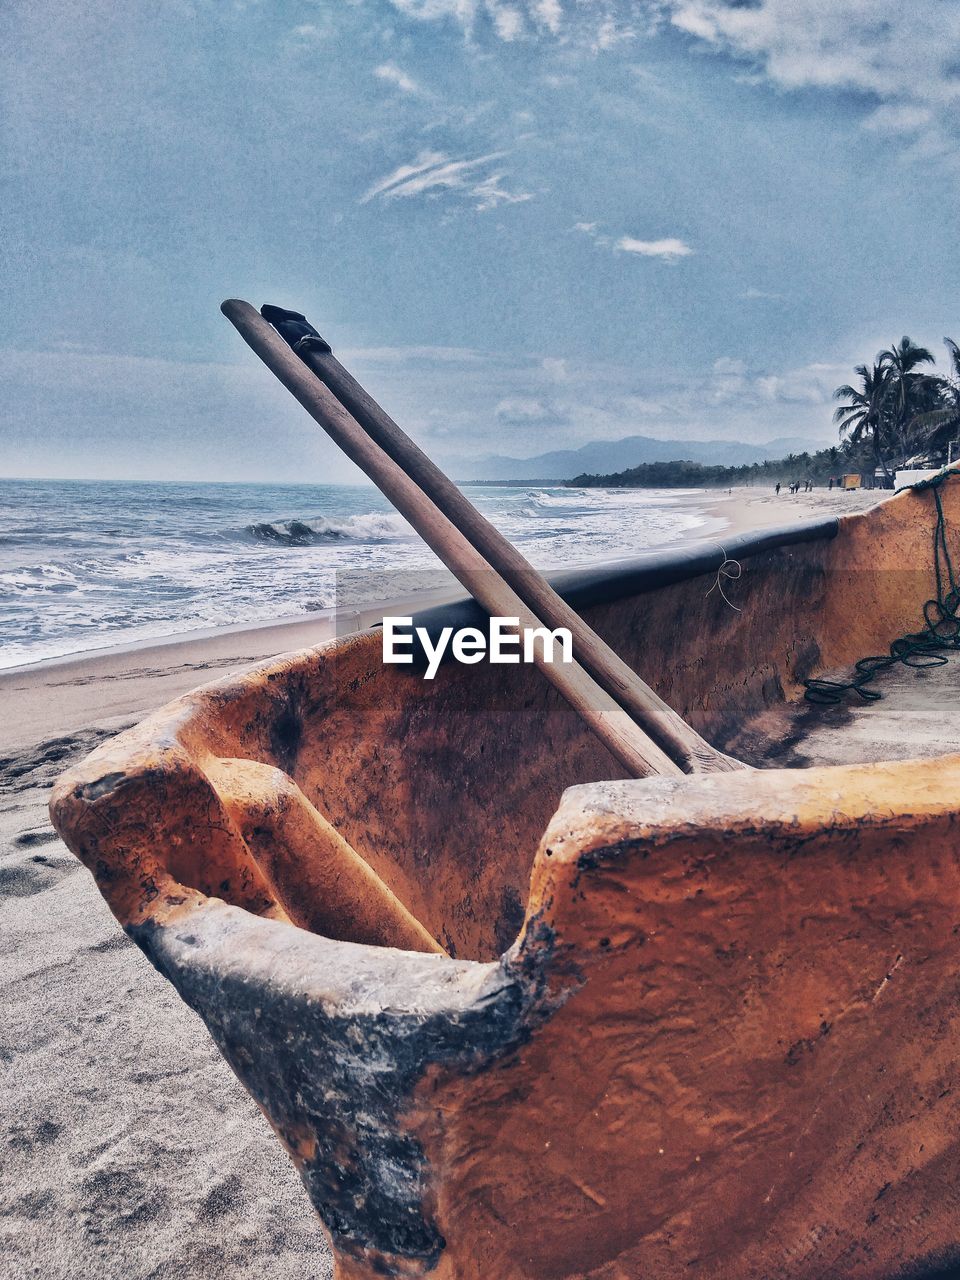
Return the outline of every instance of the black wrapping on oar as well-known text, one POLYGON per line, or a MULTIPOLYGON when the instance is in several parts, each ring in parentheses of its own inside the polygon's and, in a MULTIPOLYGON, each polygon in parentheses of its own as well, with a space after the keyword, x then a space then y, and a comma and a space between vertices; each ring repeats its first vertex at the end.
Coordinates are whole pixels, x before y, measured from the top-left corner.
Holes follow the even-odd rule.
POLYGON ((330 354, 332 349, 307 320, 303 314, 270 304, 264 304, 260 310, 261 314, 276 330, 281 337, 301 356, 304 350, 317 350, 330 354))

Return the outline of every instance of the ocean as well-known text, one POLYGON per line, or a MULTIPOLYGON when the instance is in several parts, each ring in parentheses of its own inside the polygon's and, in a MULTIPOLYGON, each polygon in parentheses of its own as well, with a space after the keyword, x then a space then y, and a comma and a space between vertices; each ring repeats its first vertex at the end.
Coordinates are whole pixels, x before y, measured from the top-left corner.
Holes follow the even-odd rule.
MULTIPOLYGON (((0 480, 0 669, 134 641, 225 625, 272 620, 349 604, 397 598, 450 581, 439 561, 376 489, 366 486, 0 480)), ((698 492, 465 486, 470 499, 540 568, 550 569, 625 557, 678 540, 707 523, 698 492)))

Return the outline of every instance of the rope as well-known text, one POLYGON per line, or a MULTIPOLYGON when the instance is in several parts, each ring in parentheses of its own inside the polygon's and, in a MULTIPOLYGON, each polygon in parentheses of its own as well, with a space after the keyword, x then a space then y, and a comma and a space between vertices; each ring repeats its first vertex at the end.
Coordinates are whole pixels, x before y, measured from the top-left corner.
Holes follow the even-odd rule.
POLYGON ((960 590, 947 542, 947 529, 940 488, 953 473, 945 470, 934 476, 905 487, 917 491, 933 489, 937 516, 933 537, 933 555, 937 595, 923 604, 924 629, 898 638, 891 644, 889 654, 862 658, 854 666, 855 675, 848 681, 813 678, 805 681, 805 700, 820 705, 834 705, 843 702, 848 693, 855 693, 866 702, 882 699, 882 693, 869 685, 878 674, 897 664, 920 669, 947 664, 948 660, 942 650, 960 650, 960 590))
POLYGON ((723 582, 724 578, 734 581, 739 580, 742 575, 742 566, 739 561, 728 558, 725 549, 717 544, 723 558, 718 570, 715 582, 705 594, 708 596, 716 589, 726 604, 735 611, 741 612, 741 609, 730 601, 725 592, 723 582))

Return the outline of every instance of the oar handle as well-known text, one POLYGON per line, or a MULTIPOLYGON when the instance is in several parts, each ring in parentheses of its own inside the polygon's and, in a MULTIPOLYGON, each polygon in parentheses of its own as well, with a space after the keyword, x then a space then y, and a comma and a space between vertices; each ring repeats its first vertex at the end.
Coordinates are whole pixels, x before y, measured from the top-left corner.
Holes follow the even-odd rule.
MULTIPOLYGON (((304 363, 251 305, 238 299, 223 302, 221 310, 259 357, 358 467, 375 483, 478 602, 492 616, 519 617, 521 630, 543 626, 541 621, 394 460, 358 424, 332 392, 304 363)), ((578 663, 546 662, 542 648, 534 647, 535 661, 550 681, 632 777, 681 775, 680 769, 578 663)))
POLYGON ((323 382, 371 438, 404 470, 520 597, 550 627, 570 630, 576 659, 685 772, 712 772, 747 767, 713 748, 648 686, 555 590, 498 529, 486 519, 442 470, 418 447, 336 358, 331 348, 302 314, 266 304, 260 311, 298 355, 323 382))

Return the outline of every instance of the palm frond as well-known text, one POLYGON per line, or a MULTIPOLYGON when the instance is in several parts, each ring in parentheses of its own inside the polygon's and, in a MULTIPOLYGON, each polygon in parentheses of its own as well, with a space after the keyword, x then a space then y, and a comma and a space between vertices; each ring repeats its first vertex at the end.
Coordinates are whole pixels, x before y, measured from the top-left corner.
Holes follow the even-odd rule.
POLYGON ((834 400, 846 399, 856 403, 866 403, 865 397, 848 383, 835 389, 833 396, 834 400))
POLYGON ((932 432, 954 424, 960 425, 960 408, 952 407, 933 410, 916 415, 908 424, 908 430, 915 431, 932 432))

